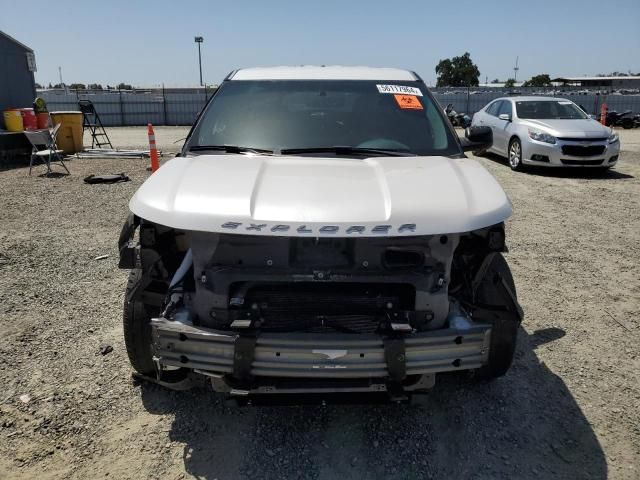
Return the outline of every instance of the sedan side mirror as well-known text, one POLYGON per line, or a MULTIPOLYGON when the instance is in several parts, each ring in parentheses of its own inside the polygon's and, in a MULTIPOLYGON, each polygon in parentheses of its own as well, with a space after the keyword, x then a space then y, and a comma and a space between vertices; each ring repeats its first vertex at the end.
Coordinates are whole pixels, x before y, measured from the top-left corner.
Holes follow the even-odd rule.
POLYGON ((511 121, 511 116, 509 114, 505 113, 501 114, 500 114, 498 118, 502 120, 509 121, 511 121))
POLYGON ((465 137, 460 140, 464 151, 477 150, 485 150, 491 147, 493 142, 493 133, 490 127, 486 126, 474 126, 472 127, 467 127, 465 131, 465 137))

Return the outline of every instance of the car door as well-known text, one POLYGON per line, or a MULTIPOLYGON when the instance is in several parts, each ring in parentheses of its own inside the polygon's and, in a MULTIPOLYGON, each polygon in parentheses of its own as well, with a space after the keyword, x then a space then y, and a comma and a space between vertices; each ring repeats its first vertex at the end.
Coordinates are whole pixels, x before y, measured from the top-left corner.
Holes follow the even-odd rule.
POLYGON ((497 112, 497 114, 494 119, 495 127, 492 128, 494 137, 494 146, 497 152, 502 155, 507 155, 508 143, 512 126, 512 120, 513 116, 512 107, 512 102, 509 100, 502 100, 497 112), (499 117, 501 116, 508 115, 508 120, 499 117))
POLYGON ((483 114, 479 120, 479 125, 483 126, 487 126, 491 128, 493 132, 494 139, 492 147, 488 150, 497 153, 500 151, 496 148, 496 143, 497 113, 503 101, 501 100, 496 100, 485 108, 483 114))

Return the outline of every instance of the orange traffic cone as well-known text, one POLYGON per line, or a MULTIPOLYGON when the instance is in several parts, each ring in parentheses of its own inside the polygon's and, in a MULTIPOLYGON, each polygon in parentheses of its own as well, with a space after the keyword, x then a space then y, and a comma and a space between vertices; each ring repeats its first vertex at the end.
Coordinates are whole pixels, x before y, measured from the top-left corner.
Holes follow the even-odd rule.
POLYGON ((156 146, 155 134, 151 122, 148 125, 148 132, 150 155, 151 165, 150 169, 152 173, 156 171, 159 167, 159 163, 158 154, 156 146))
POLYGON ((608 111, 608 107, 606 103, 603 102, 601 107, 600 122, 602 125, 606 125, 606 119, 608 111))

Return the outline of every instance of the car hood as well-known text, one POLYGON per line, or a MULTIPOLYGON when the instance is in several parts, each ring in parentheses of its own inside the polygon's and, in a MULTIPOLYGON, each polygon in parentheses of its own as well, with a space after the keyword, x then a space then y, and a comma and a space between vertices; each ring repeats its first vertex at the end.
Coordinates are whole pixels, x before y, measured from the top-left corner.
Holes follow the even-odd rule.
POLYGON ((221 154, 176 158, 169 161, 142 184, 129 203, 132 212, 141 218, 170 227, 188 230, 260 235, 328 237, 333 236, 398 236, 464 232, 500 223, 512 214, 511 203, 498 183, 476 160, 439 157, 377 157, 364 159, 221 154))
POLYGON ((597 121, 592 119, 545 119, 541 120, 527 119, 522 119, 521 122, 525 125, 538 129, 557 137, 586 138, 603 138, 610 136, 610 129, 604 126, 597 121))

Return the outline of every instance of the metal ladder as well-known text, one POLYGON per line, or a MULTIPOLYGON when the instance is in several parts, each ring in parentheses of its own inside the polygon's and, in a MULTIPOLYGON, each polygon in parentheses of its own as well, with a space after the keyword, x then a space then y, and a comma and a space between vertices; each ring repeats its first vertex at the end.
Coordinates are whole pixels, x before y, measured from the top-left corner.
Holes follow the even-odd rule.
POLYGON ((107 146, 113 150, 113 147, 93 103, 89 100, 78 100, 78 105, 83 115, 83 134, 86 129, 89 129, 92 139, 92 148, 101 148, 107 146))

